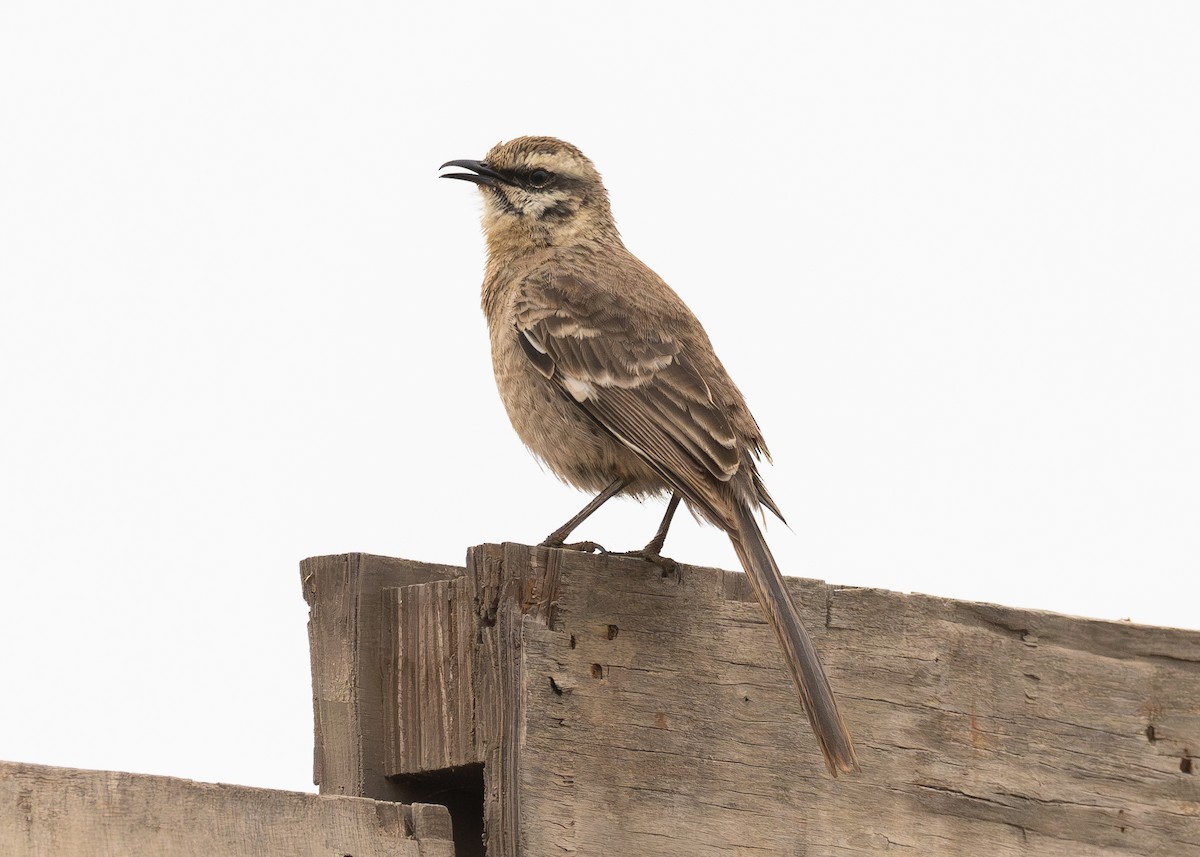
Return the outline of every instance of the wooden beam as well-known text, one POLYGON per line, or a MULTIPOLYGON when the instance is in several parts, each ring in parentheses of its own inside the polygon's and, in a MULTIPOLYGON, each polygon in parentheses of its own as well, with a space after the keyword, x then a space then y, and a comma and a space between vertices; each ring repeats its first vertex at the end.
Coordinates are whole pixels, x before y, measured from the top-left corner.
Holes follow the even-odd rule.
POLYGON ((472 597, 466 582, 461 578, 383 589, 383 664, 384 768, 387 775, 419 774, 464 766, 483 761, 476 747, 473 717, 473 642, 476 626, 472 597))
POLYGON ((577 855, 872 854, 893 849, 923 855, 1136 855, 1200 852, 1200 634, 792 579, 788 583, 820 650, 858 745, 862 774, 829 779, 768 628, 741 573, 680 565, 671 575, 642 561, 507 544, 472 548, 464 576, 391 594, 397 608, 384 615, 382 670, 393 692, 375 699, 381 707, 397 701, 387 773, 420 776, 445 759, 484 765, 487 854, 494 857, 571 853, 577 855))
POLYGON ((329 857, 333 855, 393 855, 397 857, 455 857, 448 813, 443 806, 386 803, 360 798, 336 797, 195 782, 172 778, 0 762, 0 853, 8 857, 36 857, 153 855, 157 857, 246 857, 329 857))
POLYGON ((523 849, 527 825, 540 822, 536 815, 528 817, 522 812, 524 789, 522 774, 527 767, 525 747, 530 682, 525 647, 527 625, 543 629, 554 619, 563 551, 536 550, 516 544, 478 546, 468 551, 466 578, 471 585, 479 631, 473 657, 475 681, 472 687, 477 742, 484 764, 484 831, 488 857, 507 857, 530 853, 523 849))
MULTIPOLYGON (((323 794, 337 794, 386 800, 403 800, 407 794, 396 782, 388 780, 385 769, 389 752, 385 747, 384 681, 380 670, 385 588, 450 579, 463 574, 461 568, 356 553, 309 558, 300 563, 303 594, 310 608, 309 635, 312 666, 315 735, 314 782, 323 794)), ((390 651, 395 643, 390 639, 385 643, 390 651)))

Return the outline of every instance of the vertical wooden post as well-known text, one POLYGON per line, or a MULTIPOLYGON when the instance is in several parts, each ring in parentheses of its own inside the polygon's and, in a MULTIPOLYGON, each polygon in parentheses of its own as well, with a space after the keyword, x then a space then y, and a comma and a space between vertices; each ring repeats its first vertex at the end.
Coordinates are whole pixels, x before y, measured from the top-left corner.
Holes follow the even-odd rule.
POLYGON ((468 550, 466 578, 473 590, 475 611, 480 631, 474 659, 476 732, 484 764, 486 850, 489 857, 517 857, 523 853, 521 782, 526 716, 526 654, 522 646, 528 624, 549 627, 556 603, 563 552, 507 543, 503 545, 484 545, 468 550))
POLYGON ((475 739, 472 686, 474 641, 477 625, 469 586, 464 578, 456 578, 383 589, 384 628, 382 645, 385 773, 390 776, 426 773, 457 768, 481 762, 475 739))
POLYGON ((315 732, 314 781, 322 794, 336 794, 399 801, 406 797, 404 790, 386 776, 385 714, 381 647, 393 644, 382 639, 385 588, 452 579, 462 574, 463 569, 358 553, 310 558, 300 563, 304 596, 310 608, 309 633, 312 667, 315 732))

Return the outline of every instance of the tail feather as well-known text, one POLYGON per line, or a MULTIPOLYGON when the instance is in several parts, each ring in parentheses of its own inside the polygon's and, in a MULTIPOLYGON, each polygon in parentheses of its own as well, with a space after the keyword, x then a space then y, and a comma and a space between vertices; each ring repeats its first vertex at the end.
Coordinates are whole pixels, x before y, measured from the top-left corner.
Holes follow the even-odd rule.
POLYGON ((737 529, 729 532, 730 539, 770 624, 783 649, 787 665, 822 751, 830 773, 836 777, 839 772, 854 772, 858 767, 850 733, 841 715, 816 649, 785 586, 783 578, 751 510, 739 503, 736 512, 737 529))

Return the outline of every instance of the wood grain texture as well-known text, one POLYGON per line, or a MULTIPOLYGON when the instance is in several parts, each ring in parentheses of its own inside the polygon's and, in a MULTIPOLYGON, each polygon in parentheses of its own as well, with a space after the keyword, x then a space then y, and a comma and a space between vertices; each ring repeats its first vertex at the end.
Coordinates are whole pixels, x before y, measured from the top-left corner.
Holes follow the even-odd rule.
POLYGON ((381 642, 385 588, 450 579, 462 574, 461 568, 356 553, 309 558, 300 563, 303 594, 310 608, 309 635, 312 670, 315 731, 314 780, 322 794, 336 794, 399 801, 405 793, 387 778, 384 716, 381 642))
POLYGON ((473 724, 473 641, 476 625, 472 598, 464 580, 455 579, 383 589, 384 627, 382 643, 383 668, 385 773, 389 775, 416 774, 458 767, 481 761, 477 752, 473 724))
POLYGON ((1200 855, 1200 701, 1200 633, 1106 622, 790 578, 788 584, 815 639, 858 745, 862 774, 831 780, 789 683, 778 649, 741 573, 681 565, 672 575, 641 561, 509 545, 472 548, 465 581, 473 595, 477 632, 455 638, 474 642, 473 733, 484 765, 488 852, 491 857, 556 854, 751 855, 849 855, 897 852, 925 855, 1200 855))
MULTIPOLYGON (((814 581, 789 581, 815 635, 857 740, 864 774, 835 782, 825 777, 813 739, 789 694, 781 663, 756 607, 717 570, 684 568, 676 581, 637 564, 586 562, 565 567, 554 630, 530 629, 525 643, 531 698, 541 698, 546 716, 528 723, 526 772, 524 804, 556 805, 558 791, 545 786, 560 766, 539 764, 567 751, 581 769, 568 778, 584 805, 606 805, 636 821, 627 846, 655 844, 656 854, 719 854, 759 848, 778 853, 860 853, 906 847, 922 854, 960 854, 967 843, 975 854, 1175 854, 1200 845, 1200 786, 1179 767, 1200 738, 1200 635, 1151 629, 1146 640, 1132 627, 872 590, 836 589, 814 581), (593 735, 590 759, 577 748, 583 734, 593 735), (690 842, 676 841, 685 817, 690 817, 690 842), (562 688, 538 687, 539 672, 562 688), (610 724, 604 739, 596 737, 598 723, 610 724)), ((596 816, 574 812, 552 824, 527 824, 533 854, 558 830, 574 831, 576 853, 589 853, 596 816)))
POLYGON ((195 782, 172 778, 0 762, 0 853, 8 857, 125 857, 144 854, 159 857, 382 857, 455 857, 448 815, 444 807, 423 805, 408 806, 357 798, 335 797, 195 782))
MULTIPOLYGON (((385 628, 359 631, 386 677, 372 690, 363 681, 372 660, 333 648, 356 672, 358 706, 398 705, 391 715, 358 713, 360 724, 392 718, 396 730, 425 730, 420 736, 394 735, 391 762, 427 768, 442 757, 483 762, 486 841, 490 857, 558 855, 869 855, 895 851, 937 857, 1188 856, 1200 848, 1200 633, 1086 619, 794 579, 787 582, 815 639, 856 741, 863 773, 830 780, 785 672, 781 656, 742 573, 681 565, 671 574, 642 561, 507 544, 474 547, 466 566, 411 585, 375 582, 394 593, 358 596, 391 607, 359 612, 359 624, 376 615, 385 628)), ((358 750, 325 750, 337 756, 385 754, 383 746, 359 738, 358 750)), ((337 687, 329 666, 313 667, 337 687)))
POLYGON ((561 551, 544 551, 534 554, 522 545, 484 545, 468 550, 466 580, 472 587, 478 630, 474 659, 475 684, 473 688, 476 738, 484 769, 484 822, 486 853, 491 857, 505 857, 522 854, 523 829, 527 819, 521 810, 523 791, 521 778, 524 749, 528 679, 523 643, 527 621, 541 627, 552 620, 558 588, 561 551))

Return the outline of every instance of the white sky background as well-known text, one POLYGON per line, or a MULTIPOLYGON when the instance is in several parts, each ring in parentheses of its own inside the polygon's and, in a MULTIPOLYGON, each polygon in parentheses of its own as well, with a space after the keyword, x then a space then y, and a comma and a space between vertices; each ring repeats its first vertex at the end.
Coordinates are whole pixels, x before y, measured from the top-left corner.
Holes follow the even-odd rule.
MULTIPOLYGON (((311 790, 311 712, 305 615, 296 563, 305 556, 358 550, 456 564, 474 542, 541 539, 586 501, 537 467, 515 438, 495 394, 477 293, 484 259, 475 189, 436 178, 443 160, 481 157, 494 142, 527 133, 556 134, 581 146, 605 174, 624 239, 693 306, 753 408, 776 457, 765 478, 795 530, 774 523, 768 535, 786 573, 838 582, 1197 629, 1200 562, 1200 6, 1194 3, 897 3, 653 4, 65 3, 8 1, 0 5, 0 501, 0 758, 311 790)), ((579 533, 615 548, 640 547, 657 525, 662 506, 613 502, 579 533)), ((737 567, 724 537, 681 515, 666 550, 684 562, 737 567)))

